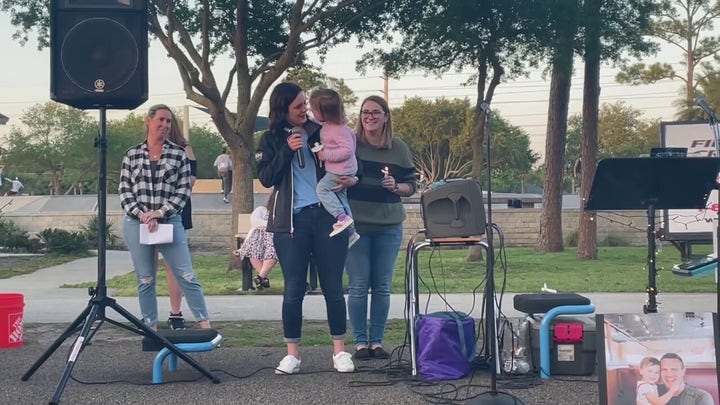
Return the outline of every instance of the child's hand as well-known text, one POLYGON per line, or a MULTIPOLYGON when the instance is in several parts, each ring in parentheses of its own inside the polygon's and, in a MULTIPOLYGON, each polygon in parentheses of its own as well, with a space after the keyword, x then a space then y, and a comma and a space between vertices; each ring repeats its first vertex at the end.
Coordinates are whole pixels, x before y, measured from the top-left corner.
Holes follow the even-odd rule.
POLYGON ((317 156, 320 161, 324 161, 324 152, 325 151, 321 150, 317 152, 316 151, 317 156))

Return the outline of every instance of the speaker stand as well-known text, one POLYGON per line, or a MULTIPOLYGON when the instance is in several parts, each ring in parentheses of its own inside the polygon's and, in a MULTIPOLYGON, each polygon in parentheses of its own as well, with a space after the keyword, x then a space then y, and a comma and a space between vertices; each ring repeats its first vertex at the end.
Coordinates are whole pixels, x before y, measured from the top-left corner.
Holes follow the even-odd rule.
POLYGON ((505 405, 524 404, 520 399, 507 393, 498 391, 497 386, 497 379, 499 371, 497 336, 496 328, 497 324, 495 309, 495 292, 494 269, 495 260, 493 240, 494 225, 492 220, 491 153, 491 131, 490 127, 491 111, 487 102, 482 102, 481 107, 486 116, 485 127, 486 143, 487 187, 487 225, 486 237, 487 241, 486 270, 486 290, 483 298, 485 302, 486 314, 485 327, 486 335, 483 339, 486 343, 487 357, 491 365, 491 383, 490 390, 482 393, 469 402, 473 405, 505 405))
POLYGON ((99 111, 100 123, 100 132, 95 144, 99 151, 98 200, 98 261, 97 286, 89 289, 90 299, 88 305, 69 326, 51 345, 20 379, 26 382, 39 368, 63 343, 66 339, 80 330, 79 334, 72 346, 62 374, 53 396, 49 403, 53 405, 58 404, 75 365, 79 355, 106 321, 111 324, 139 335, 151 337, 160 341, 174 354, 186 362, 216 384, 220 382, 212 373, 183 352, 163 336, 147 326, 107 295, 106 278, 106 234, 107 230, 106 217, 106 167, 107 153, 106 130, 106 107, 101 107, 99 111), (106 308, 111 308, 134 326, 134 328, 106 317, 106 308))

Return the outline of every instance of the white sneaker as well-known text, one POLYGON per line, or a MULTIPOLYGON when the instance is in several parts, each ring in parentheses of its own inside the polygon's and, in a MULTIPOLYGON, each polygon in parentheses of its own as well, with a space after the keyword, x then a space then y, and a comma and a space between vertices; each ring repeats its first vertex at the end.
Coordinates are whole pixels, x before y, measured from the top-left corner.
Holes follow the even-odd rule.
POLYGON ((352 247, 360 238, 360 235, 356 232, 354 232, 354 233, 350 235, 348 243, 348 248, 352 247))
POLYGON ((286 355, 281 361, 278 366, 275 370, 275 374, 282 375, 292 374, 299 373, 300 369, 301 360, 292 355, 286 355))
POLYGON ((352 354, 345 352, 341 352, 333 356, 333 361, 334 367, 337 371, 341 373, 345 373, 354 372, 355 368, 354 364, 352 360, 352 354))
POLYGON ((342 232, 354 222, 352 218, 350 216, 346 216, 344 220, 340 221, 337 221, 337 222, 333 224, 333 231, 329 234, 330 238, 342 232))

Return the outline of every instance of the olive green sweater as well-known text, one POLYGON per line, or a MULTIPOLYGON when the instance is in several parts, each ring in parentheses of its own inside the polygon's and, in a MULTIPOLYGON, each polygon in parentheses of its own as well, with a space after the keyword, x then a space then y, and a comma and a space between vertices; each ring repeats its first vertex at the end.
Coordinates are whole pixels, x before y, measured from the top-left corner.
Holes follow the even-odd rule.
POLYGON ((348 189, 348 200, 357 231, 361 234, 386 227, 401 224, 406 216, 400 197, 396 194, 382 187, 381 182, 384 175, 382 171, 386 166, 390 174, 395 178, 397 183, 404 183, 410 185, 414 193, 416 185, 416 175, 411 153, 407 145, 400 139, 394 138, 390 149, 378 149, 368 145, 358 144, 357 149, 357 156, 363 168, 363 173, 362 177, 357 185, 348 189))

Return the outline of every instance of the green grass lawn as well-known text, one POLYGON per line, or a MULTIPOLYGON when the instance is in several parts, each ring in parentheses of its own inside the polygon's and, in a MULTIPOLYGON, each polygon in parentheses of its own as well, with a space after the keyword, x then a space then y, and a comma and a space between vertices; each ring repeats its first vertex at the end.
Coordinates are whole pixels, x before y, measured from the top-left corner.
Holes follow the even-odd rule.
MULTIPOLYGON (((507 248, 506 257, 498 252, 495 270, 498 291, 505 280, 505 289, 509 292, 535 292, 540 290, 544 283, 560 292, 644 292, 648 282, 648 274, 646 269, 647 249, 643 247, 601 247, 598 253, 598 260, 588 261, 577 260, 575 248, 569 248, 559 253, 540 254, 529 248, 507 248)), ((418 265, 422 292, 425 284, 433 290, 466 293, 482 287, 486 270, 485 262, 466 263, 465 258, 468 252, 464 249, 425 249, 419 254, 418 265)), ((207 295, 236 295, 241 283, 240 271, 226 272, 229 256, 226 252, 193 256, 194 267, 207 295)), ((715 292, 715 285, 713 276, 699 278, 678 278, 671 273, 672 266, 680 262, 680 254, 673 246, 665 246, 657 255, 657 285, 660 292, 715 292)), ((134 272, 108 280, 107 285, 114 290, 113 294, 119 296, 136 296, 136 285, 134 272)), ((397 260, 392 288, 394 293, 404 293, 406 253, 402 251, 397 260)), ((276 266, 270 274, 272 288, 253 294, 281 294, 283 282, 280 267, 276 266)), ((158 282, 158 294, 163 295, 167 294, 165 282, 158 282)), ((93 281, 71 287, 83 287, 94 286, 93 281)), ((699 254, 708 253, 701 250, 707 246, 696 248, 699 254)))

